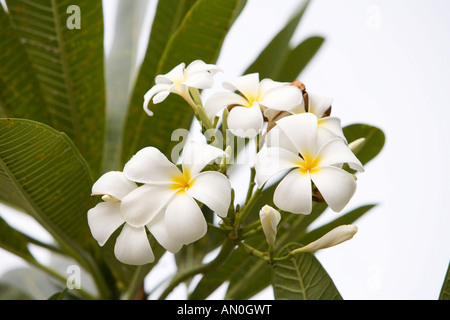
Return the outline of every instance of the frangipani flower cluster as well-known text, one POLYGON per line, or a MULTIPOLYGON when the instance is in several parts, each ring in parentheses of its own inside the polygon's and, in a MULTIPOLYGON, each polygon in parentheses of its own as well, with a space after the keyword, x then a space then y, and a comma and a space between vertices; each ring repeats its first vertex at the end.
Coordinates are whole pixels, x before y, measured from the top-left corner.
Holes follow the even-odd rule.
POLYGON ((92 191, 93 195, 104 195, 101 202, 88 212, 88 222, 94 237, 102 246, 116 229, 124 225, 122 230, 116 241, 115 256, 124 263, 138 265, 152 262, 155 259, 146 234, 146 228, 164 248, 173 253, 178 252, 184 244, 188 244, 197 240, 204 236, 207 230, 207 223, 196 200, 205 205, 222 217, 226 216, 231 200, 231 187, 228 179, 223 174, 213 171, 202 171, 207 164, 217 158, 228 156, 222 151, 213 146, 191 143, 185 147, 181 163, 182 170, 172 163, 156 148, 148 147, 141 150, 127 162, 122 172, 106 172, 93 186, 92 191))
MULTIPOLYGON (((149 109, 149 102, 162 103, 171 92, 180 95, 195 112, 197 119, 207 124, 208 128, 219 131, 225 128, 234 136, 247 139, 258 138, 255 161, 252 165, 254 181, 250 181, 248 197, 250 203, 257 194, 252 192, 255 182, 260 193, 269 181, 278 183, 272 200, 277 209, 267 206, 260 208, 260 225, 272 250, 275 242, 278 224, 283 216, 277 210, 297 214, 307 214, 311 213, 314 196, 320 195, 333 211, 339 212, 347 205, 356 190, 355 176, 343 168, 345 164, 359 172, 364 172, 363 166, 348 145, 342 130, 340 119, 330 115, 332 99, 307 93, 304 87, 297 82, 287 83, 266 79, 260 80, 257 73, 245 75, 224 83, 226 91, 213 93, 204 104, 198 90, 212 88, 214 75, 221 70, 217 66, 197 60, 186 66, 183 62, 167 73, 156 77, 155 84, 145 95, 143 108, 148 115, 154 115, 149 109), (220 112, 223 108, 225 125, 219 126, 220 112)), ((147 236, 147 231, 169 252, 176 253, 185 245, 197 241, 207 233, 208 226, 200 206, 207 205, 224 223, 220 224, 237 245, 241 243, 238 230, 249 210, 245 203, 243 212, 238 212, 232 200, 233 188, 226 174, 228 162, 224 161, 228 156, 231 145, 222 144, 211 145, 193 142, 184 147, 181 162, 178 166, 171 162, 156 148, 149 146, 137 152, 125 165, 122 171, 107 172, 93 185, 92 195, 103 195, 103 200, 88 212, 88 221, 94 237, 102 246, 117 229, 121 229, 115 245, 115 255, 121 261, 128 264, 143 264, 152 262, 154 258, 147 236), (219 166, 204 168, 215 160, 219 161, 219 166)), ((357 230, 351 226, 332 233, 332 239, 349 239, 357 230)), ((333 240, 328 243, 338 243, 342 240, 333 240)), ((316 249, 323 246, 310 245, 316 249)))

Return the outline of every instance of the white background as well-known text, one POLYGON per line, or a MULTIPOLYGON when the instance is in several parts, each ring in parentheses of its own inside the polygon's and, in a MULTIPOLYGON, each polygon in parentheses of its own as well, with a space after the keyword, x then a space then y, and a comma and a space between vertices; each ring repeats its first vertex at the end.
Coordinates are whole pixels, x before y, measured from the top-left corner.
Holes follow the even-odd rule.
MULTIPOLYGON (((344 212, 365 204, 377 203, 378 206, 357 222, 359 231, 353 239, 339 246, 318 252, 317 256, 331 276, 344 299, 437 299, 448 266, 450 254, 450 212, 445 203, 449 196, 450 171, 448 167, 449 154, 448 141, 450 134, 448 127, 450 79, 450 21, 448 17, 450 2, 443 0, 383 0, 316 0, 311 3, 294 37, 294 45, 313 34, 323 36, 326 40, 318 54, 299 78, 310 92, 334 97, 333 115, 340 117, 344 125, 355 123, 367 123, 381 128, 386 133, 386 144, 381 154, 366 166, 366 173, 359 175, 357 192, 344 212)), ((218 81, 240 75, 285 23, 301 2, 294 0, 249 0, 247 6, 227 37, 218 64, 227 76, 218 76, 218 81)), ((0 214, 16 226, 30 230, 45 240, 46 235, 24 217, 11 216, 2 208, 0 214)), ((0 274, 24 264, 21 260, 4 251, 0 251, 0 274)), ((328 212, 319 223, 336 218, 339 214, 328 212)), ((256 298, 271 299, 274 295, 267 289, 256 298)), ((171 257, 167 257, 161 266, 171 268, 171 257)))

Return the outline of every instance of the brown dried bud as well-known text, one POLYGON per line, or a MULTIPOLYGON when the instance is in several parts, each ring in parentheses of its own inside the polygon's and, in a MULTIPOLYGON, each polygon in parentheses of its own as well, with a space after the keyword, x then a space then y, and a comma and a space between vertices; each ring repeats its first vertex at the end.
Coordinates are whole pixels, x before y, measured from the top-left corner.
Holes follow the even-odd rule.
POLYGON ((294 86, 300 89, 302 93, 304 102, 305 104, 305 109, 308 113, 309 108, 309 104, 308 93, 307 93, 305 85, 300 81, 298 80, 294 80, 290 85, 294 86))

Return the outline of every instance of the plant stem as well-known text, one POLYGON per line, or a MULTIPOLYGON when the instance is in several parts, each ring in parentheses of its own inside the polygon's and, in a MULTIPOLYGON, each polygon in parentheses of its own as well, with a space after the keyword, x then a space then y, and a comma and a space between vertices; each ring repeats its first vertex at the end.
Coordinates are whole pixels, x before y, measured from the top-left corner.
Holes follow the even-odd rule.
POLYGON ((239 216, 236 217, 235 223, 235 227, 239 226, 250 212, 254 205, 255 205, 261 194, 262 188, 257 188, 251 196, 248 201, 246 201, 245 205, 239 216))
POLYGON ((219 253, 216 258, 207 264, 203 264, 197 267, 178 274, 174 277, 168 287, 164 291, 159 298, 159 300, 164 300, 172 291, 172 290, 182 282, 198 274, 204 274, 215 269, 223 263, 228 257, 236 245, 230 240, 226 240, 219 253))
POLYGON ((123 296, 124 301, 125 300, 130 300, 134 299, 135 296, 139 289, 142 284, 143 280, 147 274, 148 270, 146 265, 142 265, 137 267, 133 275, 133 277, 126 291, 123 296))

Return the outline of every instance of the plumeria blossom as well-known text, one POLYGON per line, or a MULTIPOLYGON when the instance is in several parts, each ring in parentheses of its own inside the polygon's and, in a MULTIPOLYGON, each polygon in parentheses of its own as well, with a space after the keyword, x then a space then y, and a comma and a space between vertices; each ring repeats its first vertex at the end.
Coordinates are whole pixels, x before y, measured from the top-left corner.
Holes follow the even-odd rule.
MULTIPOLYGON (((281 114, 278 112, 270 109, 265 111, 264 115, 270 119, 268 120, 274 119, 279 120, 284 117, 289 116, 294 114, 309 113, 316 115, 318 123, 318 133, 320 142, 325 142, 333 138, 338 137, 347 142, 342 130, 341 121, 338 117, 330 116, 329 111, 331 107, 333 99, 329 97, 308 93, 308 98, 307 102, 303 101, 288 111, 286 111, 281 114)), ((283 132, 279 132, 271 130, 268 133, 267 141, 271 141, 270 135, 283 135, 283 132)), ((275 125, 274 129, 276 129, 275 125)))
POLYGON ((155 84, 144 96, 144 110, 150 117, 154 114, 148 107, 150 101, 152 100, 154 104, 164 101, 171 92, 179 95, 182 97, 195 109, 196 107, 195 103, 192 99, 189 92, 189 88, 205 89, 213 87, 213 76, 221 70, 216 66, 212 64, 207 64, 200 60, 195 60, 186 67, 185 68, 185 63, 181 63, 169 72, 163 75, 156 76, 155 80, 155 84))
MULTIPOLYGON (((116 240, 114 251, 118 260, 126 264, 139 265, 149 263, 154 261, 154 256, 147 237, 146 232, 145 225, 139 226, 127 223, 122 207, 123 203, 127 203, 129 198, 135 198, 133 193, 139 190, 138 186, 133 182, 127 179, 121 171, 112 171, 104 174, 96 181, 92 188, 92 195, 103 195, 102 199, 104 200, 88 211, 88 223, 93 236, 102 247, 110 237, 117 229, 123 225, 122 229, 116 240)), ((161 221, 154 221, 146 226, 159 238, 162 245, 169 248, 174 248, 161 221)), ((175 248, 176 252, 180 248, 175 248)))
POLYGON ((345 162, 353 169, 361 172, 365 170, 361 163, 351 151, 342 139, 334 138, 326 142, 319 141, 317 117, 311 113, 303 113, 283 118, 277 122, 277 126, 283 133, 286 140, 273 141, 270 147, 265 147, 258 153, 255 161, 256 177, 258 185, 262 186, 272 177, 287 170, 291 170, 279 183, 274 194, 274 204, 280 209, 294 213, 310 214, 312 208, 312 181, 332 210, 339 212, 346 206, 356 190, 356 182, 353 175, 340 168, 345 162))
POLYGON ((228 156, 225 152, 212 146, 193 142, 184 147, 181 163, 181 170, 171 162, 157 149, 153 147, 144 148, 134 155, 127 163, 124 168, 124 174, 130 180, 143 184, 134 194, 134 198, 124 199, 122 203, 124 218, 133 226, 138 227, 150 224, 154 221, 163 221, 164 227, 167 231, 171 241, 176 244, 175 249, 184 244, 188 244, 197 240, 204 236, 207 230, 207 223, 196 200, 204 204, 221 217, 226 217, 231 200, 231 186, 227 176, 215 171, 207 171, 201 172, 207 164, 218 158, 228 156))
POLYGON ((227 123, 228 127, 232 133, 240 137, 251 138, 257 135, 263 127, 264 116, 262 112, 267 109, 282 110, 289 110, 297 106, 302 99, 301 90, 286 83, 277 82, 270 79, 265 79, 259 82, 259 73, 252 73, 238 78, 228 82, 224 82, 223 86, 234 92, 219 92, 214 94, 206 101, 205 110, 208 117, 212 120, 221 109, 228 106, 233 106, 230 111, 228 116, 227 123))

